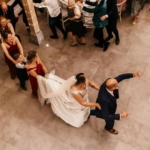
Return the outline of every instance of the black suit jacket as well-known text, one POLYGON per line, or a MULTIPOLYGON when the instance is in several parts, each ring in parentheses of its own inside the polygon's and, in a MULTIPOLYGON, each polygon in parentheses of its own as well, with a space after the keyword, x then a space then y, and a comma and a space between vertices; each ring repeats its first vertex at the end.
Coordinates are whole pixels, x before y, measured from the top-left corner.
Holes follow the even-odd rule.
POLYGON ((117 1, 115 0, 107 0, 107 11, 108 19, 111 20, 119 18, 118 17, 118 12, 117 5, 117 1))
MULTIPOLYGON (((101 85, 97 100, 96 102, 100 104, 101 108, 101 110, 97 108, 95 109, 95 113, 97 117, 102 118, 106 120, 119 120, 120 118, 120 114, 115 114, 117 106, 116 99, 116 98, 109 93, 106 88, 106 82, 108 79, 101 85)), ((116 77, 115 78, 118 82, 118 83, 125 79, 128 79, 133 77, 133 74, 129 73, 125 74, 123 74, 116 77)))
MULTIPOLYGON (((15 22, 16 20, 13 7, 9 6, 8 7, 7 14, 5 16, 7 19, 11 20, 11 22, 15 22)), ((0 16, 4 16, 4 13, 3 12, 1 6, 0 7, 0 16)))

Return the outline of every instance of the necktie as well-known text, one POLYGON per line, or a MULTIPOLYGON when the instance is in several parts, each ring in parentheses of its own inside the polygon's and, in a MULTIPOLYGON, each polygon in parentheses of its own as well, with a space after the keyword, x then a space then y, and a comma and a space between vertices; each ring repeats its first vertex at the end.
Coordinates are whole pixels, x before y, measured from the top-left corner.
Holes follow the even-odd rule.
POLYGON ((119 94, 118 89, 115 89, 113 92, 115 98, 118 99, 119 98, 119 94))

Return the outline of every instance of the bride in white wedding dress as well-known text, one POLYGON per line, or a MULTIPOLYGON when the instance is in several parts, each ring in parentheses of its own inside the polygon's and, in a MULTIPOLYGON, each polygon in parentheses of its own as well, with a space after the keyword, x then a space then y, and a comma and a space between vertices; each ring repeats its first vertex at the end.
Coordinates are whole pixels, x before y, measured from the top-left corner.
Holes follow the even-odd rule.
POLYGON ((88 117, 90 113, 90 107, 94 106, 99 108, 100 110, 100 104, 96 103, 89 102, 88 95, 88 86, 90 86, 96 89, 97 90, 99 90, 99 87, 94 83, 85 77, 83 73, 80 73, 75 76, 70 77, 69 79, 65 80, 55 75, 54 72, 50 72, 52 73, 47 74, 45 78, 41 76, 38 76, 37 78, 39 89, 39 100, 41 104, 45 104, 44 103, 46 99, 46 103, 51 103, 51 107, 54 113, 55 114, 67 123, 75 127, 81 127, 88 118, 88 117))

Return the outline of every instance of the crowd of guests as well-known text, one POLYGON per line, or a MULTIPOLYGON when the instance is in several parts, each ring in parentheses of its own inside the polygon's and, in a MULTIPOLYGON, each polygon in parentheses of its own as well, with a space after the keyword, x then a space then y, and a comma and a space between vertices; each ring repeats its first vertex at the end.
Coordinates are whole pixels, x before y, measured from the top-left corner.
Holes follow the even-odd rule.
MULTIPOLYGON (((106 123, 105 129, 114 135, 119 133, 113 128, 114 124, 114 120, 120 120, 120 118, 126 118, 129 113, 125 112, 119 114, 115 114, 116 108, 116 100, 120 97, 115 93, 118 87, 118 83, 123 80, 133 77, 139 76, 139 72, 132 74, 124 74, 110 80, 109 79, 104 82, 101 87, 100 87, 86 77, 84 73, 80 73, 72 77, 67 80, 65 80, 57 76, 52 72, 49 73, 46 67, 41 60, 36 51, 28 51, 27 55, 25 58, 20 36, 15 33, 15 29, 18 18, 20 14, 22 14, 24 23, 29 32, 29 27, 24 8, 21 0, 16 0, 12 6, 8 6, 6 2, 2 2, 0 8, 0 23, 1 45, 4 55, 5 61, 9 68, 11 78, 13 79, 17 76, 19 80, 21 88, 26 91, 27 89, 25 83, 29 78, 32 90, 32 94, 37 97, 39 101, 42 105, 46 103, 51 103, 51 106, 54 113, 61 118, 66 122, 71 125, 75 127, 79 127, 83 125, 90 115, 95 115, 96 117, 105 119, 106 123), (95 89, 99 91, 98 99, 95 103, 89 102, 88 95, 88 85, 95 89), (15 14, 13 8, 17 3, 22 7, 22 11, 18 14, 15 14), (97 108, 90 112, 90 107, 94 107, 93 106, 97 108), (113 99, 114 103, 111 103, 113 99)), ((68 31, 72 39, 70 46, 77 46, 78 43, 82 45, 86 45, 86 41, 84 35, 84 29, 82 19, 82 10, 90 13, 94 13, 93 19, 93 23, 95 27, 93 37, 99 41, 93 45, 97 47, 102 48, 104 52, 108 49, 110 43, 108 42, 115 34, 115 42, 117 46, 120 42, 119 34, 117 28, 118 11, 116 3, 116 0, 98 0, 95 2, 85 1, 85 3, 95 7, 91 8, 84 7, 82 0, 68 0, 68 15, 70 22, 68 31), (107 29, 108 37, 104 40, 103 31, 104 26, 107 29)), ((49 13, 49 25, 53 35, 50 36, 51 39, 58 39, 56 27, 62 32, 64 40, 68 35, 67 31, 63 28, 60 22, 61 14, 59 4, 57 0, 44 0, 43 2, 37 3, 33 3, 35 7, 41 8, 46 7, 49 13)), ((140 10, 139 8, 138 14, 140 10)))

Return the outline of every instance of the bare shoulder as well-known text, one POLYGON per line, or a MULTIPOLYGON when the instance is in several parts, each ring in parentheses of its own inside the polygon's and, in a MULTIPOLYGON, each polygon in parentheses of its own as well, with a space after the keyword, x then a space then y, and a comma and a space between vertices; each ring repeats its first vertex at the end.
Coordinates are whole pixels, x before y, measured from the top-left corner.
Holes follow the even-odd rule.
POLYGON ((25 66, 26 69, 29 69, 30 67, 29 63, 28 65, 27 63, 25 66))
POLYGON ((74 85, 72 85, 71 88, 71 90, 78 90, 76 86, 74 85))
POLYGON ((1 46, 5 46, 5 43, 3 42, 2 41, 1 46))
POLYGON ((15 35, 14 37, 14 41, 18 41, 18 39, 15 35))

